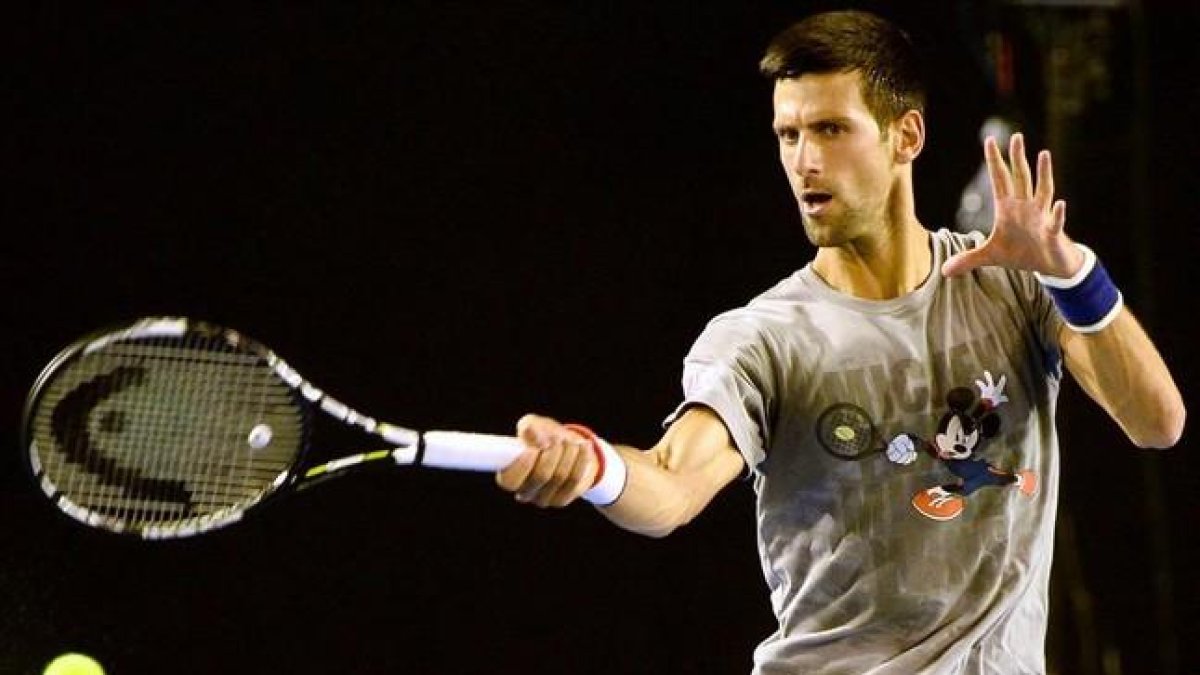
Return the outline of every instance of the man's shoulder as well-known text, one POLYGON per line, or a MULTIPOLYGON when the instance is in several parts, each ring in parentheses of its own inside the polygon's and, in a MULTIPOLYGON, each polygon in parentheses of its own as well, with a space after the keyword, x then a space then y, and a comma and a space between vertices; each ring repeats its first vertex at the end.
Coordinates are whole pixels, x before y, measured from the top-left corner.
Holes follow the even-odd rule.
POLYGON ((795 307, 813 299, 810 275, 810 268, 806 266, 781 279, 752 298, 742 306, 718 314, 714 320, 733 318, 770 320, 795 311, 795 307))
POLYGON ((982 232, 974 231, 964 233, 942 228, 931 232, 932 238, 946 247, 947 252, 951 254, 977 247, 982 244, 986 237, 982 232))
POLYGON ((750 340, 760 340, 766 335, 782 331, 786 332, 805 311, 805 306, 816 300, 812 291, 811 280, 806 278, 808 268, 803 268, 779 281, 741 306, 720 312, 708 321, 706 333, 724 335, 727 339, 750 340))

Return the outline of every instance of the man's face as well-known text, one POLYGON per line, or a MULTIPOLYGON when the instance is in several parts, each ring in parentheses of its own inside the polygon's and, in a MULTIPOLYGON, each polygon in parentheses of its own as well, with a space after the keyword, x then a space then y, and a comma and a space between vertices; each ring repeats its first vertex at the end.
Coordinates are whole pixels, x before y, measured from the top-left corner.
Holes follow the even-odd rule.
POLYGON ((891 145, 862 99, 859 73, 851 73, 807 74, 798 78, 778 80, 775 85, 773 126, 779 142, 780 159, 800 209, 807 236, 814 245, 822 247, 841 245, 877 231, 886 224, 886 206, 896 177, 891 145))

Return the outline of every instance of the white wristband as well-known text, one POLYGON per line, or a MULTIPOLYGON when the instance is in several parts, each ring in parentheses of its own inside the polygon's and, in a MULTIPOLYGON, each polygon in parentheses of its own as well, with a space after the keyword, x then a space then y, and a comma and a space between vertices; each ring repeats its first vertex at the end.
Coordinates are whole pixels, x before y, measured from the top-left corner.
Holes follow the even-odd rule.
POLYGON ((593 445, 603 458, 603 471, 597 483, 582 495, 584 499, 598 506, 604 506, 611 505, 622 495, 627 479, 627 467, 623 459, 609 443, 601 438, 595 436, 592 440, 593 445))
POLYGON ((1084 262, 1080 269, 1070 277, 1059 277, 1043 274, 1036 271, 1032 273, 1040 283, 1051 288, 1067 290, 1079 286, 1092 271, 1099 260, 1091 248, 1079 243, 1074 243, 1075 247, 1084 255, 1084 262))
POLYGON ((598 506, 609 506, 618 499, 623 491, 627 480, 627 467, 623 459, 610 444, 587 427, 579 424, 567 424, 563 426, 587 438, 600 463, 600 469, 593 486, 581 495, 584 499, 598 506))

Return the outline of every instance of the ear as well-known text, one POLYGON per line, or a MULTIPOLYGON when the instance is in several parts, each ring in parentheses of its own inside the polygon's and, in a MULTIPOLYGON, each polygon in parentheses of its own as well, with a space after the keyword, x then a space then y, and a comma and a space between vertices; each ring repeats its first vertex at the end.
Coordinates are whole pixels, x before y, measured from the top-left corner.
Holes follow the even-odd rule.
POLYGON ((990 438, 996 435, 999 431, 1001 424, 999 416, 993 413, 988 413, 978 421, 981 434, 984 438, 990 438))
POLYGON ((892 123, 891 127, 893 142, 893 156, 895 161, 900 164, 907 164, 913 162, 923 149, 925 138, 925 126, 922 113, 914 109, 910 109, 892 123))
POLYGON ((951 410, 959 412, 966 412, 975 400, 974 394, 972 390, 964 387, 956 387, 947 394, 946 400, 951 410))

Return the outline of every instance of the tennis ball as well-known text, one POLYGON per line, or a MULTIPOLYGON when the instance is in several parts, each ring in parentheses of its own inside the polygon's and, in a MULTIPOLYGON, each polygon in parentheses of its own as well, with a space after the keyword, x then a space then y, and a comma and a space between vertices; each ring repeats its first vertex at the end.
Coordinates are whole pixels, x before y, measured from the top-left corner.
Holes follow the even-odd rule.
POLYGON ((104 675, 104 670, 97 661, 87 655, 76 653, 68 653, 59 656, 49 663, 42 675, 104 675))
POLYGON ((844 425, 840 425, 834 429, 834 436, 839 440, 846 442, 852 441, 856 435, 855 431, 851 427, 844 425))
POLYGON ((248 436, 247 441, 250 446, 255 449, 261 449, 270 443, 273 433, 272 428, 266 424, 257 424, 251 430, 248 436))

